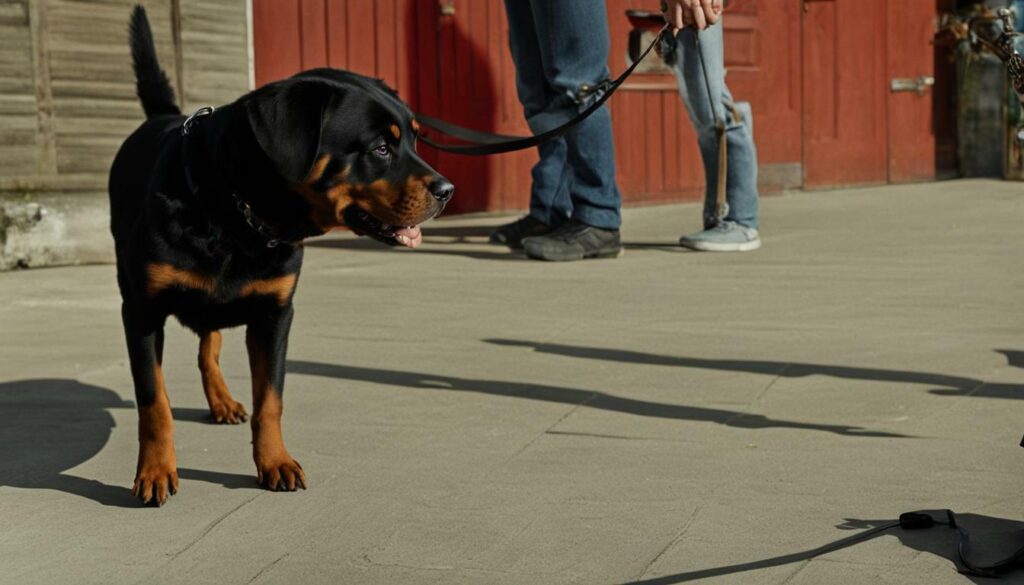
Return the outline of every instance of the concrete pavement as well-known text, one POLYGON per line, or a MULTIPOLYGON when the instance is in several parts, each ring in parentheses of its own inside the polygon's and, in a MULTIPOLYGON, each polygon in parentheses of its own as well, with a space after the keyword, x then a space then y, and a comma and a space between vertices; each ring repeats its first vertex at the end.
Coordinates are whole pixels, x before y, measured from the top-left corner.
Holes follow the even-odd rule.
MULTIPOLYGON (((503 584, 724 583, 763 584, 947 584, 985 582, 958 575, 952 561, 956 541, 951 531, 895 532, 813 559, 803 553, 916 509, 953 508, 980 538, 979 549, 1000 552, 1024 545, 1024 450, 1017 446, 1024 429, 1024 250, 1024 185, 991 181, 954 182, 794 195, 764 199, 764 249, 736 256, 690 253, 672 245, 680 234, 698 228, 699 208, 691 205, 627 209, 623 235, 629 249, 622 259, 561 264, 532 262, 485 243, 488 230, 508 217, 452 218, 430 223, 422 250, 397 252, 344 234, 310 244, 290 344, 284 428, 289 449, 309 473, 310 490, 293 494, 267 493, 255 487, 247 427, 208 424, 196 364, 197 338, 173 322, 169 324, 164 368, 174 410, 181 491, 163 509, 139 508, 129 495, 136 455, 135 413, 112 266, 89 266, 0 274, 0 584, 405 583, 503 584)), ((251 407, 242 331, 227 331, 222 365, 236 396, 251 407)), ((1003 582, 1024 584, 1024 568, 1003 582)))

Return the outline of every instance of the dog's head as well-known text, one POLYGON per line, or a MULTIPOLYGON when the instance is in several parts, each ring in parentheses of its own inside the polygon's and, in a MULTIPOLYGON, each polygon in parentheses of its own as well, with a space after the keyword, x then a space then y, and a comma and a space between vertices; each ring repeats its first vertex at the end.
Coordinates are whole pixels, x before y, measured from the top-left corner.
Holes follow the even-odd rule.
POLYGON ((297 195, 305 198, 311 208, 311 220, 324 231, 342 225, 385 242, 414 247, 423 240, 419 225, 439 214, 454 192, 454 186, 422 160, 415 151, 418 128, 412 113, 383 82, 339 70, 317 68, 256 91, 246 105, 248 120, 257 141, 280 175, 297 195))

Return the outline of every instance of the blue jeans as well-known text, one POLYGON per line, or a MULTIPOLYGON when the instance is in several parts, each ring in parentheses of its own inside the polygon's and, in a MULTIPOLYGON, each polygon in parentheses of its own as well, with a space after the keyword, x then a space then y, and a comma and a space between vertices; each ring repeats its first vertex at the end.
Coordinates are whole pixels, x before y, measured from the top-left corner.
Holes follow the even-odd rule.
MULTIPOLYGON (((550 130, 570 120, 595 99, 592 95, 581 104, 576 101, 580 86, 596 84, 608 78, 609 33, 604 0, 504 0, 510 28, 510 47, 516 70, 517 91, 529 126, 535 135, 550 130)), ((621 224, 621 196, 616 183, 614 144, 609 110, 604 106, 562 138, 538 147, 540 160, 532 170, 530 215, 549 225, 558 226, 570 219, 603 229, 618 229, 621 224)))
POLYGON ((759 228, 759 197, 757 185, 758 164, 753 135, 752 114, 748 103, 735 103, 725 83, 723 40, 723 27, 720 23, 699 33, 700 47, 708 73, 711 97, 710 101, 696 43, 697 31, 693 28, 685 28, 677 34, 674 50, 667 53, 666 61, 673 62, 681 95, 697 134, 704 165, 707 186, 703 213, 705 229, 717 224, 716 211, 719 143, 716 120, 726 119, 728 172, 727 177, 727 197, 729 212, 725 219, 752 228, 759 228))

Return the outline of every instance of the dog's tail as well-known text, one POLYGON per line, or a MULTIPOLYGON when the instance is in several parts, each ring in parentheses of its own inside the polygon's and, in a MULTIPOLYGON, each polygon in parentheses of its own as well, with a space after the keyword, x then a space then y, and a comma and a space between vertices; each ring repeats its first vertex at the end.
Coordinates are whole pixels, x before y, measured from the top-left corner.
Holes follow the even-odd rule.
POLYGON ((129 27, 132 58, 136 82, 137 94, 148 119, 161 115, 176 115, 182 113, 176 103, 174 91, 166 74, 161 68, 157 58, 153 37, 145 9, 142 5, 136 5, 133 10, 129 27))

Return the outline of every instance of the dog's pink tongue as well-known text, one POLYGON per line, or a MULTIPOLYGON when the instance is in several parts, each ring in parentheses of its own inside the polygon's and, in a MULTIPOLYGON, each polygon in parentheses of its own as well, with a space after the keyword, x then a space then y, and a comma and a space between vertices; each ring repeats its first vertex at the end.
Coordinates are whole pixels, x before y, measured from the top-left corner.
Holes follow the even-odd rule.
POLYGON ((400 244, 410 248, 415 248, 422 243, 422 233, 419 226, 414 226, 412 227, 403 227, 395 230, 394 232, 396 239, 400 244))

